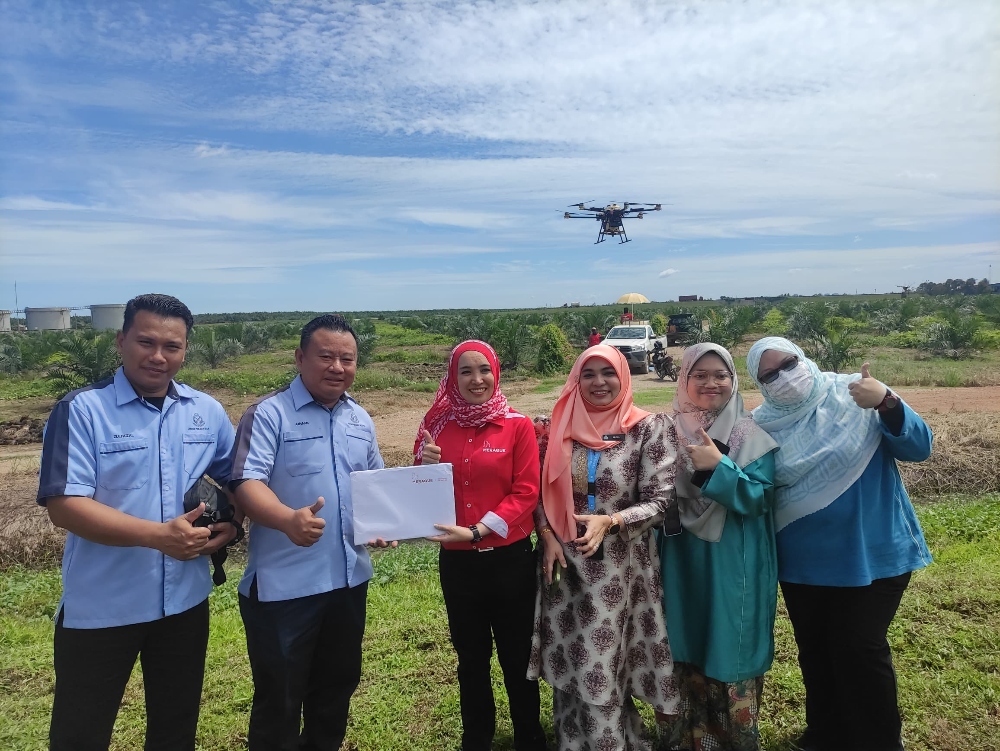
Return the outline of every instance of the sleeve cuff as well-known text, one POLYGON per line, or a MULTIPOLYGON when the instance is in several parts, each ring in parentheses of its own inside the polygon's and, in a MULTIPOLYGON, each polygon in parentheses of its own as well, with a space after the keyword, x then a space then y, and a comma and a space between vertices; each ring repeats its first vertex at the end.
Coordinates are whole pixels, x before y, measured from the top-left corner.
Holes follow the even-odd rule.
POLYGON ((245 470, 239 473, 233 473, 226 482, 231 483, 241 482, 247 480, 258 480, 267 483, 270 479, 268 474, 251 470, 245 470))
POLYGON ((489 528, 493 532, 505 540, 508 536, 509 530, 507 523, 498 515, 494 512, 488 511, 480 521, 480 522, 489 528))
POLYGON ((96 490, 93 486, 78 484, 66 484, 68 485, 56 487, 40 488, 36 500, 37 504, 43 506, 47 505, 47 499, 51 497, 73 496, 93 498, 96 490))

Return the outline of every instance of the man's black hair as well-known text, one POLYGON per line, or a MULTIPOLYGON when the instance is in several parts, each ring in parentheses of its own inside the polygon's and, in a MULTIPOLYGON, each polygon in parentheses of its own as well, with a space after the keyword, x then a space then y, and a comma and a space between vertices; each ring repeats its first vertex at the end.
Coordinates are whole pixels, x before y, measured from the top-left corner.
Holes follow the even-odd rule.
POLYGON ((125 308, 122 332, 126 333, 131 327, 138 311, 147 311, 164 318, 178 318, 183 320, 186 326, 186 333, 190 335, 194 322, 193 316, 188 307, 178 299, 170 295, 152 293, 136 296, 128 301, 125 308))
POLYGON ((306 350, 314 332, 320 329, 324 329, 336 332, 350 333, 354 339, 356 344, 358 343, 357 334, 346 319, 341 314, 326 314, 315 318, 308 322, 302 329, 300 339, 300 349, 304 351, 306 350))

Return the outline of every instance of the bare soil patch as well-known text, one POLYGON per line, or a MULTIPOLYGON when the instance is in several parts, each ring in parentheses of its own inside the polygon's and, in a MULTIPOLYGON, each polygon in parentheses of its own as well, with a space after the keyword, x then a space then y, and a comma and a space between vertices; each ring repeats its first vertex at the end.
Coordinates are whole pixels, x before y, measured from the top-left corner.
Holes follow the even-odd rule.
POLYGON ((41 442, 45 422, 44 418, 25 416, 15 420, 0 422, 0 445, 24 445, 41 442))

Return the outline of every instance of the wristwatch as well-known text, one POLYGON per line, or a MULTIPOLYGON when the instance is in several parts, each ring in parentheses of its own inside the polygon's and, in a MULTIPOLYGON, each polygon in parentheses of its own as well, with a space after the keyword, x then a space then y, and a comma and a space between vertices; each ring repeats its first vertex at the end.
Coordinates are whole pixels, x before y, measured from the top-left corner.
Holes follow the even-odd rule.
POLYGON ((606 534, 611 535, 618 534, 621 530, 621 524, 615 521, 614 515, 608 515, 612 522, 611 526, 607 530, 606 534))
POLYGON ((895 408, 900 404, 900 399, 892 392, 887 387, 886 393, 883 399, 875 408, 878 412, 884 412, 895 408))
POLYGON ((469 529, 472 531, 473 536, 471 542, 474 544, 479 542, 482 540, 482 536, 478 529, 478 524, 473 524, 475 525, 470 525, 469 529))

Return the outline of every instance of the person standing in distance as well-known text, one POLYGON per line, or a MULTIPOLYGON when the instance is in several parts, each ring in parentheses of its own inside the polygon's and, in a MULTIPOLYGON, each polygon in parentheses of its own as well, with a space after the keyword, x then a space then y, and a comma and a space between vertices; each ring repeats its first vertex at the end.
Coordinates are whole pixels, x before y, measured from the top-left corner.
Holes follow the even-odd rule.
POLYGON ((351 696, 360 682, 362 641, 365 624, 367 586, 373 568, 365 546, 355 546, 350 472, 384 468, 370 415, 347 394, 356 374, 358 348, 355 332, 341 315, 325 315, 313 319, 303 328, 295 358, 299 374, 290 384, 258 400, 242 417, 237 430, 232 476, 237 502, 251 520, 248 564, 238 590, 254 684, 248 741, 250 751, 338 751, 345 737, 351 696))
POLYGON ((209 396, 172 380, 182 365, 193 318, 187 306, 172 296, 148 293, 129 300, 116 344, 123 363, 113 376, 70 393, 57 403, 45 427, 38 496, 54 524, 68 531, 63 561, 63 593, 57 610, 54 640, 55 692, 50 730, 52 751, 108 749, 117 712, 137 657, 141 660, 147 715, 145 749, 194 750, 210 621, 207 597, 212 589, 208 557, 236 537, 236 526, 227 522, 204 527, 193 527, 205 506, 183 513, 184 493, 206 473, 222 485, 228 481, 234 430, 222 406, 209 396))

